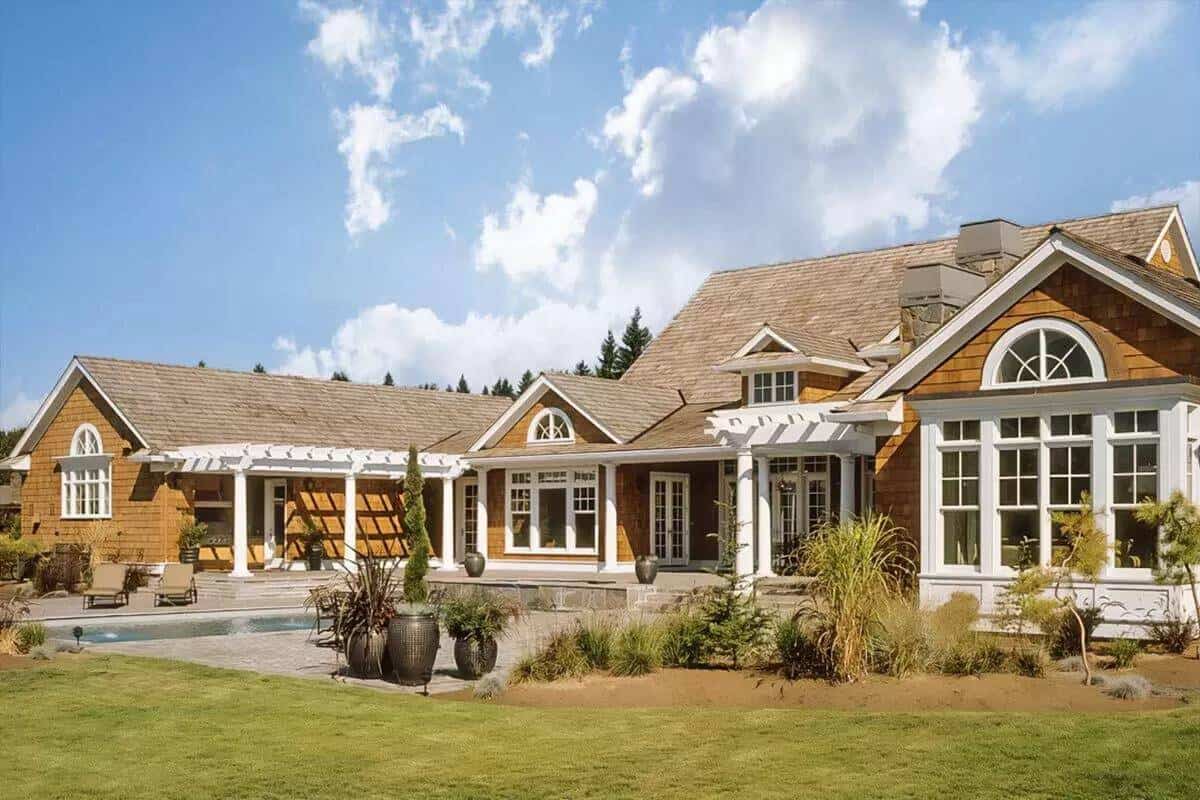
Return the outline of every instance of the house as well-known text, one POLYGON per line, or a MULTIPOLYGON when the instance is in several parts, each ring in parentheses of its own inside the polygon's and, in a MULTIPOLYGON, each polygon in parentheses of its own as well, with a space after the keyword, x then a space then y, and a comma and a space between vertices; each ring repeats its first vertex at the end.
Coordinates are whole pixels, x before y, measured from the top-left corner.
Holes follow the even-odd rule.
POLYGON ((495 398, 79 357, 73 360, 5 464, 25 472, 23 530, 47 543, 102 523, 123 530, 122 546, 154 562, 172 560, 178 515, 192 512, 213 526, 205 558, 242 576, 251 568, 299 567, 295 535, 310 521, 326 533, 326 558, 351 561, 360 537, 382 552, 401 555, 399 486, 410 441, 421 449, 434 551, 441 569, 452 569, 467 549, 482 551, 496 568, 623 571, 639 553, 653 553, 665 566, 696 567, 718 561, 716 530, 736 526, 738 572, 771 575, 804 536, 828 518, 873 508, 890 514, 919 547, 921 594, 931 602, 968 591, 989 611, 1023 555, 1049 561, 1059 541, 1050 514, 1090 494, 1115 550, 1101 582, 1085 590, 1090 602, 1117 601, 1128 620, 1144 620, 1179 597, 1152 579, 1156 534, 1133 518, 1135 502, 1179 489, 1195 497, 1200 416, 1200 273, 1177 207, 1169 206, 1024 227, 1002 219, 971 223, 944 240, 712 273, 620 381, 545 372, 514 402, 495 398))

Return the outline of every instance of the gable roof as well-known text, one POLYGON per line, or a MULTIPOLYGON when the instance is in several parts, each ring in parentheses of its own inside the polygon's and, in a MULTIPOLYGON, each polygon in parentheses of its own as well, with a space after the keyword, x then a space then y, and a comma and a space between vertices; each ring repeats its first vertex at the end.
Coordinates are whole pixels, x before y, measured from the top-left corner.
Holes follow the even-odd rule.
POLYGON ((720 363, 717 368, 723 371, 737 371, 777 365, 824 368, 853 372, 867 372, 870 366, 857 354, 856 348, 850 341, 827 336, 814 332, 799 331, 766 322, 749 340, 730 357, 720 363), (784 352, 763 350, 764 345, 774 343, 784 348, 784 352))
MULTIPOLYGON (((678 387, 688 402, 733 401, 740 396, 739 377, 711 369, 749 340, 765 319, 788 330, 817 331, 821 336, 852 341, 860 346, 881 340, 899 324, 898 288, 906 268, 917 264, 954 261, 957 237, 886 248, 712 273, 622 378, 622 382, 678 387)), ((1028 254, 1056 225, 1125 253, 1149 254, 1176 207, 1166 206, 1022 227, 1020 239, 1028 254)))
POLYGON ((32 448, 68 393, 83 380, 93 384, 146 449, 161 451, 196 445, 241 442, 290 444, 404 451, 411 443, 423 450, 463 432, 475 436, 511 403, 507 398, 234 371, 85 356, 75 358, 32 422, 27 436, 18 443, 19 453, 32 448))

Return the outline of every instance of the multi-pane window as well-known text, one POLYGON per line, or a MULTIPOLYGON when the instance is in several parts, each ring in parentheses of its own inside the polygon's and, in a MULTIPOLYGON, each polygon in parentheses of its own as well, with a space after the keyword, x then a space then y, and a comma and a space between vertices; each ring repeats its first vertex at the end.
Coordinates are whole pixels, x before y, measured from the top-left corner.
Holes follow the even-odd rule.
POLYGON ((511 534, 509 548, 573 552, 594 552, 596 547, 597 515, 597 469, 543 470, 535 472, 509 472, 508 525, 511 534))
POLYGON ((573 502, 575 537, 575 547, 583 549, 591 549, 596 547, 596 520, 597 502, 596 473, 576 471, 573 492, 573 502))
POLYGON ((573 431, 568 417, 560 409, 548 408, 540 412, 534 419, 531 425, 527 441, 537 443, 568 442, 573 440, 573 431))
POLYGON ((512 546, 519 548, 528 548, 531 542, 532 482, 532 475, 526 472, 510 473, 510 490, 509 505, 510 519, 509 523, 512 535, 512 546))
POLYGON ((1151 410, 1144 410, 1140 411, 1130 411, 1118 412, 1113 415, 1114 433, 1119 434, 1156 434, 1158 430, 1158 423, 1159 415, 1157 411, 1151 410))
POLYGON ((1051 328, 1040 328, 1019 337, 1007 348, 1000 360, 994 379, 995 384, 1011 384, 1057 382, 1093 378, 1095 374, 1091 358, 1081 341, 1064 331, 1051 328))
MULTIPOLYGON (((1083 502, 1083 495, 1091 493, 1091 445, 1066 445, 1049 447, 1050 512, 1071 512, 1077 510, 1083 502)), ((1054 563, 1060 563, 1068 545, 1066 538, 1062 534, 1059 525, 1051 519, 1051 535, 1052 559, 1054 563)))
POLYGON ((84 424, 77 429, 73 437, 69 456, 59 459, 62 471, 61 486, 61 516, 71 518, 107 518, 111 516, 111 467, 110 458, 104 455, 98 432, 92 425, 84 424))
POLYGON ((941 509, 943 528, 943 562, 949 565, 980 565, 979 460, 979 452, 975 450, 954 450, 942 452, 941 509))
POLYGON ((753 377, 753 386, 752 403, 757 404, 792 402, 795 398, 795 373, 792 371, 756 372, 753 377))
POLYGON ((1040 522, 1038 493, 1039 471, 1039 447, 1033 447, 1001 449, 998 454, 999 480, 998 502, 1000 527, 1001 565, 1015 568, 1038 559, 1038 543, 1040 539, 1040 522))
POLYGON ((1055 437, 1080 436, 1090 436, 1092 431, 1091 414, 1074 414, 1052 415, 1050 419, 1050 436, 1055 437))
POLYGON ((1039 438, 1039 431, 1040 419, 1036 416, 1027 416, 1023 417, 1009 417, 1000 419, 1000 439, 1034 439, 1039 438))
POLYGON ((980 422, 976 420, 955 420, 942 423, 942 439, 948 442, 971 441, 978 441, 980 437, 980 422))
POLYGON ((1157 529, 1137 521, 1135 514, 1137 504, 1145 500, 1156 500, 1158 495, 1158 442, 1113 444, 1113 500, 1115 535, 1115 558, 1117 567, 1153 568, 1157 542, 1157 529))

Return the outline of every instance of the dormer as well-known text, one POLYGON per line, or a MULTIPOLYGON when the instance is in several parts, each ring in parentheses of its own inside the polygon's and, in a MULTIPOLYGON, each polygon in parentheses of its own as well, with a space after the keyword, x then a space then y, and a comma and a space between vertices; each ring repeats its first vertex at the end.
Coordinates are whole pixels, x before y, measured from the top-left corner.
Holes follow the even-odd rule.
POLYGON ((749 406, 774 405, 820 401, 835 393, 855 377, 869 371, 869 365, 858 353, 851 341, 809 332, 792 330, 777 324, 766 323, 733 355, 716 366, 717 371, 735 373, 741 375, 743 404, 749 406))

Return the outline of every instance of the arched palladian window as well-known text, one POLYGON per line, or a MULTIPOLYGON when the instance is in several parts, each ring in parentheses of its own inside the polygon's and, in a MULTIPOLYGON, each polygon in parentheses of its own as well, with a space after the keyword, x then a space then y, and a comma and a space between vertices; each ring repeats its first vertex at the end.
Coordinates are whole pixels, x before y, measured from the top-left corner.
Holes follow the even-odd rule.
POLYGON ((557 443, 574 441, 574 434, 573 427, 567 415, 557 408, 548 408, 541 411, 533 420, 530 425, 527 437, 528 443, 557 443))
POLYGON ((78 427, 73 436, 69 455, 59 458, 62 478, 61 497, 61 516, 65 518, 86 519, 111 518, 111 457, 103 453, 102 441, 98 431, 92 424, 84 423, 78 427))
POLYGON ((1073 323, 1052 317, 1027 321, 1008 330, 994 345, 985 362, 983 376, 983 388, 1005 388, 1038 385, 1051 385, 1104 380, 1105 372, 1103 360, 1095 344, 1085 331, 1073 323))

